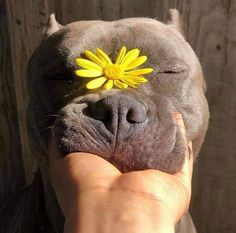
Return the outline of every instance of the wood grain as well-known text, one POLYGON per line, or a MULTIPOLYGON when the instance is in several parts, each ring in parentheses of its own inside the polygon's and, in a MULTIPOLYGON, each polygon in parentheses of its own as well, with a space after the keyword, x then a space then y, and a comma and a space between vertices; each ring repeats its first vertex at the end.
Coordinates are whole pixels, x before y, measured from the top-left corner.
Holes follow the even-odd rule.
POLYGON ((12 73, 12 65, 10 51, 10 47, 8 29, 7 19, 6 14, 6 6, 4 1, 0 1, 0 68, 0 133, 0 207, 9 196, 16 194, 14 193, 25 184, 24 173, 22 159, 21 140, 20 142, 19 125, 17 120, 16 105, 16 99, 14 85, 14 79, 12 73))
POLYGON ((150 6, 150 2, 145 0, 138 0, 140 1, 132 0, 128 0, 130 1, 125 0, 121 0, 120 5, 121 3, 121 13, 120 15, 122 18, 127 17, 137 17, 135 16, 143 17, 147 17, 149 12, 150 6))
MULTIPOLYGON (((7 32, 10 36, 10 43, 0 51, 4 58, 0 60, 3 67, 1 72, 0 89, 4 95, 0 97, 1 120, 0 125, 0 147, 3 152, 6 164, 6 158, 10 158, 8 165, 15 169, 20 169, 11 163, 13 157, 7 156, 12 153, 13 143, 20 140, 21 146, 17 143, 15 149, 22 157, 27 180, 32 178, 35 167, 35 163, 29 146, 29 142, 25 125, 25 117, 27 102, 25 76, 26 64, 30 55, 38 45, 41 39, 41 30, 46 23, 49 13, 55 12, 59 21, 63 24, 78 20, 98 19, 111 20, 125 17, 148 16, 166 21, 169 8, 177 8, 180 12, 187 29, 186 36, 191 45, 199 56, 208 85, 207 97, 209 102, 211 115, 210 124, 205 143, 195 167, 195 172, 193 186, 193 194, 191 211, 199 233, 236 233, 236 204, 235 200, 236 194, 236 145, 235 141, 236 133, 236 77, 235 70, 236 48, 236 0, 207 0, 203 1, 189 0, 71 0, 17 0, 5 0, 8 14, 7 26, 1 18, 1 43, 8 41, 7 32), (8 121, 14 122, 9 125, 8 121), (10 87, 9 91, 6 87, 10 87)), ((0 185, 6 183, 0 174, 0 185)))
POLYGON ((192 212, 197 226, 200 232, 229 233, 236 232, 236 226, 235 222, 236 216, 236 204, 235 200, 236 194, 236 174, 235 170, 236 164, 236 146, 235 142, 236 130, 236 91, 235 57, 236 55, 236 32, 234 26, 236 22, 235 16, 236 8, 236 1, 208 1, 200 5, 196 4, 191 4, 191 11, 196 13, 190 19, 189 32, 189 39, 200 58, 208 85, 208 89, 207 96, 209 103, 211 115, 210 125, 204 147, 196 167, 196 171, 194 179, 194 192, 192 206, 192 212))
POLYGON ((6 1, 8 20, 8 27, 10 38, 11 51, 12 61, 12 67, 14 79, 15 89, 17 104, 18 122, 20 130, 20 134, 23 158, 24 165, 26 178, 29 183, 32 180, 33 174, 36 168, 36 163, 29 145, 29 140, 27 132, 26 121, 27 101, 26 72, 27 62, 30 56, 36 47, 39 43, 41 39, 41 32, 42 28, 46 23, 47 19, 47 15, 48 5, 46 1, 18 1, 10 0, 6 1))

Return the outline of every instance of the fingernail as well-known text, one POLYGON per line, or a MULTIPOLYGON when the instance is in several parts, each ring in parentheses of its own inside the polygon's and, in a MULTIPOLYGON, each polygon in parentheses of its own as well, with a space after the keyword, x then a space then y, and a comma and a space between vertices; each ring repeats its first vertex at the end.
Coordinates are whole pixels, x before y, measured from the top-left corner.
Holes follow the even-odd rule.
POLYGON ((182 122, 183 121, 181 113, 177 112, 173 112, 173 118, 176 124, 180 125, 182 122))
POLYGON ((192 141, 189 141, 188 145, 191 149, 192 147, 192 141))
POLYGON ((193 141, 189 141, 188 143, 189 157, 190 160, 191 156, 193 156, 192 142, 193 141))

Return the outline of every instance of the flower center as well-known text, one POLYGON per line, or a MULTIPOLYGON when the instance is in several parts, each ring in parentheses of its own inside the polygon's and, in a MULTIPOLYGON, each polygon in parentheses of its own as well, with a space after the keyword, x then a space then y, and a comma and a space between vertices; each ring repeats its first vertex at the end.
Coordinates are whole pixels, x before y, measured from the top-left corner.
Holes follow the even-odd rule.
POLYGON ((104 72, 105 76, 109 79, 115 80, 121 78, 124 74, 124 69, 118 64, 107 64, 105 68, 104 67, 104 72))

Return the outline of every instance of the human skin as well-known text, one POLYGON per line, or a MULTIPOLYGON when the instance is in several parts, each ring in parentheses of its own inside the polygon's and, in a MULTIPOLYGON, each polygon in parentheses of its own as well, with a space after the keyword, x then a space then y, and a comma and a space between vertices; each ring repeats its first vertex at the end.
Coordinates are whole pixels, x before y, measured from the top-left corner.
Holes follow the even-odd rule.
POLYGON ((170 233, 174 232, 174 226, 187 211, 189 206, 191 194, 191 184, 193 160, 191 142, 187 142, 184 124, 181 114, 175 112, 173 116, 177 126, 181 129, 181 133, 185 140, 185 162, 180 172, 176 174, 168 174, 158 170, 150 170, 128 172, 123 174, 111 164, 102 158, 92 154, 84 153, 72 153, 62 158, 52 141, 50 148, 50 173, 53 186, 65 219, 64 233, 107 233, 105 232, 124 233, 128 232, 137 233, 141 232, 156 233, 170 233))

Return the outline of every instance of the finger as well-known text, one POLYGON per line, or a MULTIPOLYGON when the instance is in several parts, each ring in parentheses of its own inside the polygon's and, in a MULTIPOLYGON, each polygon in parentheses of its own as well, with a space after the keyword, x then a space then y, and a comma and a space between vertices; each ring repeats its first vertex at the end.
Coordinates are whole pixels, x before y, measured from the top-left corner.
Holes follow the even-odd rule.
POLYGON ((175 175, 179 176, 182 180, 187 180, 185 181, 191 182, 192 178, 193 164, 193 157, 192 142, 190 141, 187 146, 187 148, 185 154, 185 158, 184 163, 180 172, 175 175))
POLYGON ((189 141, 188 145, 189 157, 189 166, 190 172, 189 170, 190 177, 192 180, 193 166, 193 154, 192 141, 189 141))
POLYGON ((71 207, 72 201, 77 199, 83 192, 86 196, 86 191, 93 191, 98 192, 107 190, 115 178, 121 174, 114 166, 105 160, 101 158, 96 155, 87 153, 71 153, 62 157, 58 157, 52 161, 49 172, 51 181, 53 186, 58 200, 64 214, 66 215, 71 207))
POLYGON ((174 112, 173 114, 173 118, 177 127, 178 127, 178 129, 183 137, 183 138, 185 142, 185 146, 187 147, 187 136, 185 126, 183 119, 182 114, 178 112, 174 112))
POLYGON ((175 113, 174 116, 176 124, 179 130, 182 135, 184 140, 185 150, 185 154, 184 163, 180 172, 175 175, 183 185, 185 191, 182 195, 183 197, 185 196, 186 200, 185 201, 186 207, 185 205, 184 213, 186 213, 189 208, 190 201, 191 197, 191 185, 192 177, 193 161, 193 157, 192 142, 187 140, 187 135, 183 119, 181 114, 179 113, 175 113), (186 195, 183 195, 185 193, 186 195))
POLYGON ((114 166, 104 159, 96 155, 90 153, 78 152, 67 154, 62 154, 59 150, 56 141, 54 132, 52 131, 51 141, 49 145, 48 149, 50 168, 55 168, 55 166, 63 167, 63 169, 68 169, 70 172, 78 177, 83 176, 83 177, 91 173, 104 174, 111 172, 113 172, 117 173, 119 171, 114 166))
POLYGON ((58 180, 60 177, 64 180, 67 180, 73 183, 77 183, 81 188, 84 187, 95 185, 97 184, 102 187, 103 183, 105 184, 109 178, 122 174, 119 170, 107 161, 104 159, 96 155, 88 153, 84 153, 80 152, 81 153, 73 153, 66 155, 62 158, 58 158, 57 160, 54 160, 50 170, 51 177, 58 180))
POLYGON ((192 156, 193 158, 192 151, 192 143, 187 141, 187 135, 184 123, 183 118, 181 114, 177 112, 176 111, 173 115, 176 125, 178 128, 183 137, 185 149, 185 158, 184 163, 180 172, 176 174, 178 176, 183 178, 184 179, 191 180, 192 176, 192 160, 193 162, 192 156))
POLYGON ((72 153, 68 155, 67 155, 65 159, 65 162, 68 168, 72 175, 78 179, 81 179, 81 183, 83 181, 88 182, 88 178, 90 177, 90 178, 94 177, 94 181, 105 178, 111 176, 119 174, 121 174, 119 170, 114 166, 110 163, 104 159, 96 155, 88 153, 72 153))

